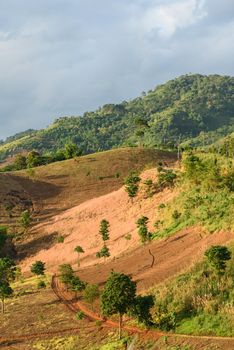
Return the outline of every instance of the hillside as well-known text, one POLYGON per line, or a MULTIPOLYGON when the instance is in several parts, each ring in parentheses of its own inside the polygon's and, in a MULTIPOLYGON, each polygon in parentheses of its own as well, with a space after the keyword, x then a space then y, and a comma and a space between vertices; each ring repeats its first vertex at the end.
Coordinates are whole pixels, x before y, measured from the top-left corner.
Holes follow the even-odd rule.
MULTIPOLYGON (((182 76, 157 87, 156 88, 129 102, 125 101, 119 104, 107 104, 95 111, 86 113, 81 117, 67 117, 59 118, 47 128, 37 131, 30 130, 7 139, 0 147, 0 154, 1 160, 12 154, 33 149, 43 152, 55 151, 63 147, 68 142, 75 142, 85 153, 89 153, 118 147, 124 145, 141 145, 172 148, 178 143, 197 136, 202 132, 211 132, 210 144, 214 138, 226 135, 233 131, 234 115, 234 77, 213 75, 205 76, 196 74, 182 76)), ((204 144, 204 137, 201 137, 201 141, 194 144, 204 144)))
POLYGON ((21 230, 19 227, 19 218, 22 212, 27 209, 31 212, 33 223, 37 223, 49 218, 70 208, 80 204, 88 200, 111 192, 121 187, 123 182, 123 178, 132 170, 141 171, 146 167, 157 166, 159 161, 173 162, 176 158, 175 154, 169 152, 138 148, 126 148, 122 149, 114 150, 94 154, 74 159, 54 163, 32 169, 2 174, 0 174, 0 203, 1 213, 0 224, 5 225, 9 225, 14 232, 21 230))

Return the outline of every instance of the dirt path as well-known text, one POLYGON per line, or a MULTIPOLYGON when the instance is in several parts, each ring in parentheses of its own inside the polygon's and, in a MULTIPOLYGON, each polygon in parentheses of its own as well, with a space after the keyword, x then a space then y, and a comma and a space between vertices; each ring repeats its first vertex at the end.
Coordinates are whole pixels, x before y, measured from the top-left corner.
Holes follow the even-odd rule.
MULTIPOLYGON (((105 327, 118 328, 118 323, 115 322, 109 319, 104 319, 98 315, 86 308, 80 301, 74 300, 73 296, 71 292, 65 290, 64 287, 57 276, 53 274, 52 281, 52 288, 54 292, 60 300, 62 302, 72 311, 76 313, 81 310, 89 320, 101 321, 103 322, 102 326, 105 327)), ((230 337, 205 336, 195 336, 179 334, 175 334, 160 332, 156 330, 143 330, 137 327, 123 326, 123 329, 133 334, 138 334, 142 337, 156 340, 163 336, 171 337, 175 337, 184 339, 199 340, 204 340, 227 341, 233 344, 234 349, 234 338, 230 337)))

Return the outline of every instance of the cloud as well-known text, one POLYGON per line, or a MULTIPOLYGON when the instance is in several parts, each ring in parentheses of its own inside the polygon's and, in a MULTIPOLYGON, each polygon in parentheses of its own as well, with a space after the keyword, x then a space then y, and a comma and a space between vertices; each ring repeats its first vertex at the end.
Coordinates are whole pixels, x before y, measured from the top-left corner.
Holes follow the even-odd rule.
POLYGON ((191 72, 228 74, 233 76, 234 70, 233 62, 234 48, 234 5, 233 0, 161 0, 56 0, 9 0, 0 2, 0 139, 27 128, 40 128, 46 126, 56 117, 67 115, 79 115, 88 110, 94 109, 105 103, 116 102, 135 97, 142 92, 179 75, 191 72))
POLYGON ((195 23, 208 14, 204 9, 204 0, 181 0, 162 5, 156 4, 146 10, 139 22, 140 29, 147 34, 157 31, 159 35, 166 38, 171 36, 179 29, 183 29, 195 23))

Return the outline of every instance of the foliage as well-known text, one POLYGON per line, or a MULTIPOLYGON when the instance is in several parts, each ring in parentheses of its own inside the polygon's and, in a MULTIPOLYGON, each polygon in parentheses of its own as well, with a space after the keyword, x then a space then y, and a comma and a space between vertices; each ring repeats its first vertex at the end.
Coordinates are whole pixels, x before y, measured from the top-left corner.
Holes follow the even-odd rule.
POLYGON ((197 152, 192 154, 190 153, 184 155, 182 172, 178 173, 176 185, 179 191, 177 196, 165 206, 158 207, 158 211, 155 218, 156 229, 152 236, 159 238, 170 235, 182 229, 199 223, 199 225, 210 232, 212 232, 223 229, 231 230, 234 229, 233 221, 234 209, 234 200, 233 183, 232 179, 234 175, 234 168, 233 163, 230 159, 226 159, 220 156, 215 158, 213 154, 202 154, 197 152))
POLYGON ((83 116, 71 117, 65 117, 58 119, 46 129, 26 132, 7 139, 0 147, 0 155, 2 159, 12 154, 19 153, 22 149, 30 151, 33 149, 38 152, 55 152, 64 148, 66 144, 76 144, 85 154, 118 147, 124 145, 137 146, 140 142, 143 146, 174 148, 178 144, 178 140, 184 141, 200 136, 195 145, 204 144, 204 136, 200 135, 201 132, 212 132, 208 136, 212 143, 216 136, 216 129, 219 136, 224 136, 231 132, 230 128, 233 123, 234 109, 233 95, 234 87, 233 77, 214 75, 207 76, 196 74, 189 74, 170 81, 150 91, 143 96, 134 99, 128 102, 124 101, 119 104, 107 104, 93 112, 86 112, 83 116))
POLYGON ((151 232, 148 231, 147 225, 149 220, 148 217, 144 216, 142 216, 137 220, 136 224, 138 228, 138 233, 141 239, 142 244, 143 243, 148 242, 152 239, 152 235, 151 232))
POLYGON ((46 283, 44 282, 46 281, 40 280, 37 285, 37 288, 40 289, 45 289, 46 287, 46 283))
POLYGON ((152 307, 154 306, 154 299, 152 295, 140 296, 140 295, 135 298, 135 301, 130 311, 130 315, 136 317, 138 321, 138 322, 142 323, 147 326, 151 326, 153 324, 152 321, 152 317, 150 312, 152 307))
POLYGON ((121 338, 122 320, 122 315, 129 311, 131 307, 135 302, 136 292, 136 282, 132 281, 130 277, 122 273, 118 273, 112 271, 107 280, 105 284, 104 289, 101 296, 101 309, 104 316, 110 316, 115 314, 119 314, 119 335, 121 338))
POLYGON ((36 262, 32 264, 31 268, 31 272, 34 274, 38 276, 40 275, 44 275, 45 273, 45 263, 41 261, 36 261, 36 262))
POLYGON ((128 195, 132 200, 135 196, 136 197, 139 187, 139 183, 141 179, 140 178, 136 173, 132 172, 124 179, 124 181, 125 189, 128 194, 128 195))
POLYGON ((5 244, 5 243, 7 239, 7 228, 2 226, 0 226, 0 250, 2 249, 5 244))
POLYGON ((159 170, 158 179, 158 185, 160 189, 162 189, 166 187, 172 187, 175 185, 175 181, 177 177, 177 176, 173 170, 169 169, 160 168, 159 170))
POLYGON ((205 255, 211 265, 219 275, 223 274, 226 268, 226 261, 230 260, 231 258, 231 253, 229 249, 227 247, 223 246, 212 246, 212 247, 207 250, 206 249, 205 255))
POLYGON ((93 305, 94 301, 98 298, 100 294, 98 286, 95 284, 87 284, 84 290, 83 295, 84 300, 92 305, 93 305))
MULTIPOLYGON (((202 262, 198 263, 187 272, 164 282, 159 286, 154 287, 151 291, 155 298, 155 304, 151 312, 154 325, 161 329, 169 331, 171 329, 178 333, 185 333, 189 334, 233 336, 233 301, 234 295, 233 290, 234 276, 233 253, 230 261, 227 261, 227 266, 221 275, 217 274, 206 258, 202 262)), ((229 257, 229 253, 234 251, 233 245, 224 251, 224 258, 229 257)), ((216 256, 218 249, 209 248, 213 252, 211 256, 216 256)))
POLYGON ((29 210, 26 210, 21 213, 20 222, 23 228, 26 229, 29 227, 31 220, 31 218, 29 210))
POLYGON ((78 252, 78 266, 80 266, 80 253, 84 253, 84 251, 82 247, 80 246, 76 246, 74 250, 77 254, 78 252))
POLYGON ((13 294, 13 290, 10 285, 10 282, 14 281, 14 280, 16 276, 16 266, 15 262, 11 259, 6 257, 0 259, 0 298, 2 302, 2 313, 6 312, 5 311, 5 299, 8 298, 13 294))
POLYGON ((105 219, 103 219, 100 223, 99 234, 101 235, 102 239, 104 242, 108 240, 109 240, 109 229, 110 225, 108 221, 105 219))
POLYGON ((59 235, 57 238, 57 243, 64 243, 65 237, 63 235, 59 235))
POLYGON ((70 264, 65 264, 67 263, 63 264, 59 266, 60 278, 61 282, 63 282, 65 284, 70 284, 71 281, 74 276, 74 272, 70 264))
POLYGON ((103 257, 106 258, 110 256, 109 248, 105 245, 104 245, 100 251, 96 253, 96 257, 101 258, 103 257))
POLYGON ((76 318, 77 320, 81 320, 84 319, 85 315, 82 311, 78 311, 76 314, 76 318))

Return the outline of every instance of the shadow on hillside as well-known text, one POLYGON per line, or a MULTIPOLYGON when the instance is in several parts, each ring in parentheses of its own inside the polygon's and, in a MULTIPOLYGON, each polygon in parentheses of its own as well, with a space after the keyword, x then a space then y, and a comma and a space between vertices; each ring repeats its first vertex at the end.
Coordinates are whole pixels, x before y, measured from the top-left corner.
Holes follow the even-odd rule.
POLYGON ((23 187, 24 191, 28 193, 33 200, 37 200, 41 199, 44 200, 58 195, 61 193, 61 189, 57 186, 53 184, 35 179, 27 178, 22 176, 18 176, 10 174, 9 176, 15 181, 17 182, 23 187))
POLYGON ((58 236, 58 232, 54 232, 45 236, 36 238, 28 242, 21 244, 18 249, 17 254, 17 260, 21 261, 27 257, 34 255, 43 249, 48 249, 56 243, 56 239, 58 236))

